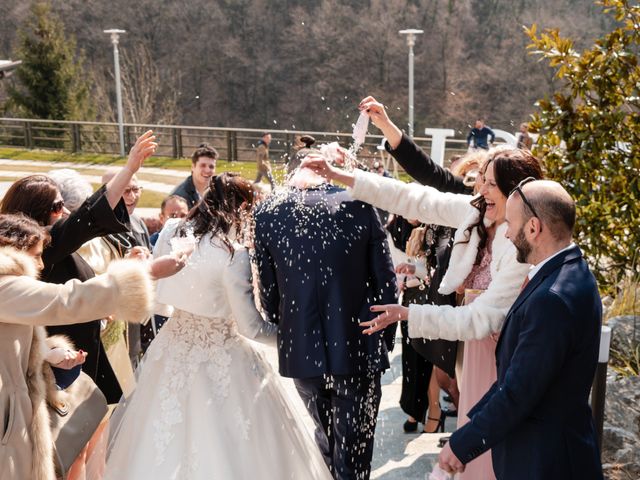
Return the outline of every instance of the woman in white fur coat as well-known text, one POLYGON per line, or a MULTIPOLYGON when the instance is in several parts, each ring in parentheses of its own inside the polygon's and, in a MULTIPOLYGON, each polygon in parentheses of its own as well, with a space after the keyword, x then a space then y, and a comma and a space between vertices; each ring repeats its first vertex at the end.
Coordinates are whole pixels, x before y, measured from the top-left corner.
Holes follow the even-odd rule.
MULTIPOLYGON (((495 359, 495 334, 499 333, 507 313, 518 295, 529 268, 527 264, 519 263, 515 247, 505 236, 506 231, 505 214, 507 197, 519 182, 529 177, 540 179, 543 175, 538 161, 529 152, 502 146, 491 151, 480 175, 481 185, 477 196, 441 192, 431 187, 405 183, 362 171, 345 172, 330 165, 321 157, 309 155, 305 164, 328 179, 338 181, 348 186, 354 198, 407 218, 415 218, 422 222, 457 228, 449 266, 438 289, 440 294, 467 293, 465 305, 456 307, 445 305, 411 305, 407 308, 399 305, 380 305, 371 308, 382 313, 373 320, 362 324, 365 334, 371 334, 401 320, 408 320, 409 337, 465 341, 465 346, 460 407, 459 426, 467 421, 466 414, 496 380, 495 359), (481 287, 481 291, 470 292, 481 287)), ((359 106, 385 134, 391 149, 397 148, 401 142, 412 142, 388 119, 384 106, 368 96, 359 106)), ((494 478, 489 455, 485 454, 466 468, 465 478, 494 478)))
POLYGON ((83 283, 73 280, 63 284, 44 283, 38 280, 38 271, 42 266, 41 253, 49 235, 37 223, 21 215, 0 215, 0 421, 0 479, 55 480, 50 424, 47 403, 55 400, 56 391, 48 361, 66 369, 83 361, 75 351, 60 364, 49 355, 52 344, 47 345, 44 325, 59 325, 90 321, 116 313, 130 321, 140 322, 148 317, 152 304, 152 291, 148 267, 140 262, 130 260, 112 264, 106 274, 95 277, 83 283))

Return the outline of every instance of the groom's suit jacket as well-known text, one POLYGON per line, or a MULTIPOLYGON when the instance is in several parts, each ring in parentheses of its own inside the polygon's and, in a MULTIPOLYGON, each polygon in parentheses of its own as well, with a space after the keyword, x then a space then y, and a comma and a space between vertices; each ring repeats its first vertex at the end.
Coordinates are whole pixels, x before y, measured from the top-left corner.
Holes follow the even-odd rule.
POLYGON ((304 190, 292 189, 283 196, 277 193, 258 206, 255 217, 255 253, 260 279, 262 305, 270 321, 278 324, 279 369, 282 376, 302 379, 326 375, 358 375, 373 371, 381 371, 389 367, 387 352, 392 349, 396 326, 370 336, 363 334, 359 323, 375 317, 369 310, 370 305, 396 303, 396 282, 385 234, 373 206, 353 200, 344 189, 325 184, 318 187, 304 190))
POLYGON ((517 298, 506 318, 496 350, 497 382, 469 413, 470 422, 451 436, 451 449, 464 464, 491 448, 494 470, 498 479, 538 480, 569 479, 581 480, 602 479, 601 465, 588 397, 594 376, 598 356, 602 308, 596 282, 578 248, 574 246, 551 258, 535 275, 517 298))

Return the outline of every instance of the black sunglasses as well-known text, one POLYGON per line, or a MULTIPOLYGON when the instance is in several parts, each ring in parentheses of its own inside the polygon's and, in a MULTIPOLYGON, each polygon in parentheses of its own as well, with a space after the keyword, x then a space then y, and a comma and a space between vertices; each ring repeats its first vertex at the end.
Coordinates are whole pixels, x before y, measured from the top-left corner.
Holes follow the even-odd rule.
POLYGON ((65 204, 64 200, 60 200, 55 202, 51 205, 51 212, 56 214, 61 212, 64 208, 65 204))
POLYGON ((524 185, 533 181, 536 181, 537 179, 533 177, 528 177, 518 183, 518 184, 510 193, 510 195, 517 191, 522 199, 525 205, 529 208, 535 218, 541 219, 540 218, 532 204, 528 200, 524 194, 522 188, 524 185))

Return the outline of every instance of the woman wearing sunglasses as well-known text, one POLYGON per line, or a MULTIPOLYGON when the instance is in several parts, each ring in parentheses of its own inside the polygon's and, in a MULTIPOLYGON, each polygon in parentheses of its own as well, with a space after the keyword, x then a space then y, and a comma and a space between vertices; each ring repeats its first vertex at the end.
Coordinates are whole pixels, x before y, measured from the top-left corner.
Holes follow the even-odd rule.
MULTIPOLYGON (((443 295, 457 292, 465 295, 465 304, 455 307, 444 305, 379 305, 371 308, 380 314, 371 321, 362 323, 364 334, 371 334, 401 320, 408 320, 409 337, 414 338, 457 340, 465 341, 458 423, 459 427, 468 421, 466 414, 496 380, 495 349, 497 336, 508 311, 518 295, 529 268, 526 264, 518 263, 516 249, 506 237, 505 215, 507 196, 526 177, 543 178, 540 163, 529 152, 508 147, 500 147, 490 151, 479 178, 480 184, 477 196, 442 192, 432 187, 406 183, 359 170, 348 172, 333 167, 322 157, 309 155, 304 164, 328 179, 348 185, 354 198, 403 217, 417 219, 421 222, 457 228, 449 265, 437 291, 443 295)), ((368 96, 359 106, 384 133, 392 151, 401 146, 405 154, 423 158, 427 156, 388 119, 384 106, 368 96)), ((461 479, 495 479, 489 451, 469 464, 461 479)), ((449 190, 455 179, 447 177, 432 162, 433 175, 441 177, 430 183, 429 178, 421 178, 422 183, 440 184, 449 190)))
MULTIPOLYGON (((75 251, 92 238, 129 231, 129 216, 122 196, 132 177, 139 169, 145 160, 154 153, 157 146, 153 132, 148 131, 138 138, 130 153, 126 164, 108 183, 100 188, 77 209, 70 213, 66 208, 56 183, 47 175, 32 175, 16 181, 7 191, 0 205, 0 212, 5 214, 22 213, 32 218, 42 226, 48 226, 51 242, 42 255, 44 266, 41 277, 45 282, 62 283, 72 279, 86 280, 95 276, 93 270, 75 251)), ((77 347, 88 353, 83 369, 96 383, 110 403, 117 403, 122 395, 122 390, 102 347, 100 338, 101 320, 97 319, 93 322, 63 326, 49 327, 48 334, 66 334, 77 347)))

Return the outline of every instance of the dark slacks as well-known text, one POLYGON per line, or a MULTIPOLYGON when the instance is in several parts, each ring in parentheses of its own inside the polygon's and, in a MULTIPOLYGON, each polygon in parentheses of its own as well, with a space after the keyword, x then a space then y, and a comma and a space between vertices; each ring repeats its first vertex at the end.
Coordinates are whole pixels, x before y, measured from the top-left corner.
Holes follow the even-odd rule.
POLYGON ((381 396, 380 371, 366 375, 346 376, 328 376, 294 380, 297 389, 316 425, 315 440, 320 449, 326 463, 335 479, 344 480, 368 480, 370 475, 376 423, 381 396))
POLYGON ((426 414, 429 406, 428 389, 433 367, 431 363, 423 357, 414 349, 408 336, 408 328, 406 321, 401 322, 402 342, 402 387, 400 401, 400 406, 405 413, 415 419, 419 422, 426 423, 426 414))
MULTIPOLYGON (((428 391, 433 365, 415 350, 408 335, 408 323, 404 321, 400 323, 402 338, 402 387, 400 401, 400 406, 407 415, 411 416, 419 422, 426 423, 426 414, 429 404, 428 391)), ((412 304, 423 304, 427 303, 428 288, 411 287, 405 290, 403 296, 402 305, 406 307, 412 304)))

